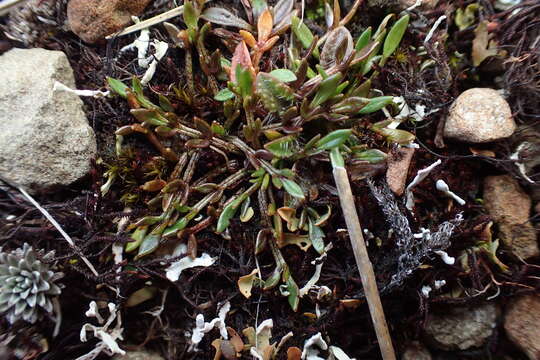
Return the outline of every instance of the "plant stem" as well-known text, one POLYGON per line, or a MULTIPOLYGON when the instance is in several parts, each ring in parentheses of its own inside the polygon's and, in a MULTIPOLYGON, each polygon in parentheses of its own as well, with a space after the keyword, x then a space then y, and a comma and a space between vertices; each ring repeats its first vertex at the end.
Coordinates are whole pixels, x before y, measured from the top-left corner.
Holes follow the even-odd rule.
POLYGON ((395 360, 396 358, 382 306, 378 290, 372 265, 370 261, 364 240, 347 172, 345 168, 341 166, 333 166, 333 174, 337 188, 343 213, 347 226, 354 254, 365 292, 370 312, 378 340, 381 353, 384 360, 395 360))

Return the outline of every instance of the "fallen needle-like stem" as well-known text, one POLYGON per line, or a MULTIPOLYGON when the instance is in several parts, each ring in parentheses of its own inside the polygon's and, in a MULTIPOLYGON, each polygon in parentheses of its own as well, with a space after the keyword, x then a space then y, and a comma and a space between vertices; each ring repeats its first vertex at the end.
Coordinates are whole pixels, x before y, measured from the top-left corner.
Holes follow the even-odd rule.
MULTIPOLYGON (((77 247, 71 238, 63 229, 59 223, 51 216, 49 212, 45 209, 30 195, 19 185, 13 184, 4 178, 0 178, 4 182, 9 185, 15 188, 23 195, 25 199, 37 208, 45 217, 58 231, 66 241, 67 241, 71 248, 77 251, 77 247)), ((79 254, 82 260, 96 277, 99 275, 95 268, 92 264, 86 257, 81 254, 79 254)))
POLYGON ((378 340, 381 353, 384 360, 395 360, 396 358, 389 332, 381 302, 378 290, 372 265, 369 259, 353 197, 351 188, 346 169, 340 166, 333 166, 333 174, 337 188, 343 213, 347 226, 351 243, 356 261, 360 274, 371 316, 378 340))

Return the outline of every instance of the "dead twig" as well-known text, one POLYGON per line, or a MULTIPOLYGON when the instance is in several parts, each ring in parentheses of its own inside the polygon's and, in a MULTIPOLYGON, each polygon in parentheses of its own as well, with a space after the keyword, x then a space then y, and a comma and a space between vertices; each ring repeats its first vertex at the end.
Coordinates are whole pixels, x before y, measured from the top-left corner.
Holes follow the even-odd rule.
POLYGON ((381 353, 384 360, 395 360, 396 358, 382 306, 372 265, 369 258, 357 212, 347 172, 345 168, 340 166, 333 166, 333 174, 337 188, 343 213, 347 226, 351 243, 356 261, 360 274, 370 312, 378 340, 381 353))

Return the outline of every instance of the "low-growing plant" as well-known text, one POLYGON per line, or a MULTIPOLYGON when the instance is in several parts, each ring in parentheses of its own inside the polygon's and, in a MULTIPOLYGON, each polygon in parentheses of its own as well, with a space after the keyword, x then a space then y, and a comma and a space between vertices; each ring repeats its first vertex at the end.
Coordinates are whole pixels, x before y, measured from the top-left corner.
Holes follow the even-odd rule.
MULTIPOLYGON (((354 173, 365 173, 386 159, 385 151, 368 147, 364 139, 376 137, 390 144, 409 144, 415 136, 392 125, 392 121, 385 121, 366 126, 366 117, 392 104, 394 99, 372 88, 382 68, 399 46, 409 21, 408 14, 394 21, 395 15, 388 15, 376 30, 367 27, 355 40, 346 27, 361 2, 357 1, 343 19, 338 2, 326 7, 326 34, 317 37, 302 20, 292 0, 281 0, 272 8, 263 0, 244 1, 245 20, 224 9, 198 1, 185 1, 183 19, 185 30, 169 23, 164 24, 172 40, 184 55, 186 82, 171 86, 170 92, 148 94, 135 76, 130 86, 116 79, 107 79, 111 90, 127 100, 136 123, 117 129, 117 155, 122 156, 127 149, 121 145, 124 137, 136 133, 144 136, 160 154, 151 161, 166 163, 168 171, 149 172, 145 183, 140 185, 141 192, 149 194, 146 203, 151 214, 138 219, 128 227, 133 241, 125 247, 137 259, 150 255, 167 239, 189 237, 193 239, 204 228, 228 238, 235 237, 227 232, 233 221, 254 222, 259 230, 254 247, 257 255, 269 248, 275 260, 275 269, 263 281, 255 282, 265 290, 278 287, 295 311, 299 307, 299 288, 280 250, 283 246, 296 245, 306 252, 311 247, 321 255, 325 252, 325 227, 333 212, 340 211, 331 202, 319 201, 319 181, 306 169, 329 165, 330 150, 354 173), (210 41, 220 41, 221 47, 209 46, 210 41)), ((103 190, 108 190, 119 172, 108 170, 109 180, 103 190)))

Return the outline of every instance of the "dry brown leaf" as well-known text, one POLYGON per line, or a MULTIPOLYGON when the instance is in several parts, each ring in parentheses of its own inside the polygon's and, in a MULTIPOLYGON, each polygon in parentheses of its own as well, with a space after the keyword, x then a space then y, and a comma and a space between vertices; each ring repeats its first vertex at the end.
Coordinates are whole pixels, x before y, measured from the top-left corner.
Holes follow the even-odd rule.
POLYGON ((274 343, 264 348, 263 353, 263 360, 270 360, 273 358, 275 350, 276 344, 274 343))
POLYGON ((255 338, 256 338, 255 334, 256 332, 254 328, 253 327, 249 327, 243 330, 242 331, 243 335, 247 337, 249 346, 255 346, 256 343, 255 338))
POLYGON ((227 329, 230 339, 231 344, 233 345, 237 353, 239 353, 244 350, 244 343, 240 336, 233 328, 229 327, 227 327, 227 329))
POLYGON ((483 20, 474 31, 475 35, 472 45, 472 53, 473 65, 476 67, 480 65, 485 59, 491 56, 496 56, 498 53, 498 48, 497 43, 489 38, 487 27, 488 22, 483 20))
POLYGON ((223 357, 228 360, 235 360, 237 356, 237 352, 232 344, 229 340, 222 340, 220 345, 220 349, 223 357))
POLYGON ((222 356, 221 347, 221 339, 216 339, 212 341, 211 345, 215 348, 216 352, 213 360, 220 360, 221 356, 222 356))
POLYGON ((273 26, 273 22, 272 15, 269 9, 267 8, 260 16, 258 20, 258 40, 261 44, 265 42, 269 37, 271 33, 273 26))
POLYGON ((157 288, 155 287, 145 287, 143 288, 138 290, 131 294, 127 300, 126 305, 126 307, 133 307, 138 305, 146 301, 151 299, 155 296, 157 292, 157 288))
POLYGON ((161 190, 167 183, 163 180, 159 179, 155 179, 147 182, 143 185, 141 187, 142 190, 150 192, 155 192, 161 190))
POLYGON ((279 38, 280 37, 276 35, 271 38, 267 40, 261 48, 261 52, 265 52, 271 49, 275 44, 279 38))
POLYGON ((197 256, 197 253, 198 243, 196 238, 194 234, 190 234, 188 238, 187 247, 187 253, 193 261, 197 256))
POLYGON ((255 278, 255 276, 258 272, 258 269, 254 269, 250 274, 246 275, 240 277, 237 282, 240 293, 247 298, 251 298, 251 292, 255 278))
POLYGON ((297 245, 301 250, 306 251, 312 246, 311 240, 310 240, 308 235, 289 233, 284 233, 283 236, 283 240, 278 242, 278 247, 280 248, 284 247, 288 245, 297 245))
POLYGON ((345 308, 350 309, 355 309, 359 307, 361 303, 361 301, 357 299, 343 299, 345 300, 340 300, 340 304, 344 306, 345 308))
POLYGON ((302 352, 298 347, 289 347, 287 351, 287 360, 301 360, 301 356, 302 352))
POLYGON ((475 155, 477 155, 495 158, 496 156, 495 152, 494 152, 490 150, 476 149, 472 147, 469 147, 470 152, 475 155))
POLYGON ((253 35, 249 32, 244 30, 240 30, 239 32, 242 37, 248 46, 253 47, 251 48, 255 47, 256 43, 256 40, 253 35))

